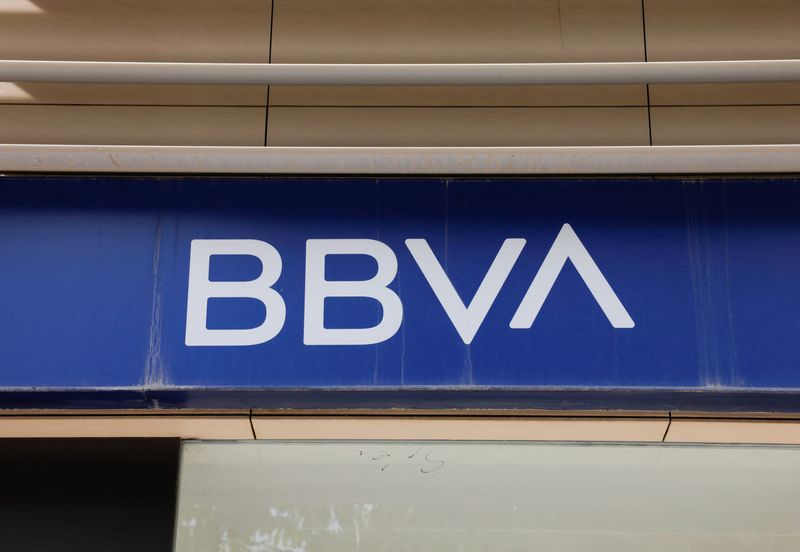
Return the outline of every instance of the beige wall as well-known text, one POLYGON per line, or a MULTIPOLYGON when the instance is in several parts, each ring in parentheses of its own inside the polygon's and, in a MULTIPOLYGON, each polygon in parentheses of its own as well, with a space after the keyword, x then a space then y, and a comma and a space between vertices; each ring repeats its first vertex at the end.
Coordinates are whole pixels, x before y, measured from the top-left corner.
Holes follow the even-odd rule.
MULTIPOLYGON (((248 62, 508 62, 611 61, 800 58, 800 3, 796 0, 643 0, 536 0, 273 0, 158 0, 0 0, 0 59, 49 59, 248 62)), ((632 145, 663 144, 770 143, 800 142, 800 85, 697 85, 529 87, 271 87, 72 85, 0 83, 0 142, 39 143, 243 145, 632 145)))
POLYGON ((477 411, 458 416, 421 414, 388 415, 384 414, 336 416, 324 415, 270 415, 232 411, 225 413, 195 412, 152 413, 147 415, 133 413, 33 414, 29 412, 0 415, 0 438, 123 437, 171 437, 212 440, 349 440, 584 441, 698 443, 800 444, 800 420, 774 418, 717 418, 696 415, 688 416, 658 412, 648 413, 584 413, 552 412, 546 415, 487 415, 477 411))

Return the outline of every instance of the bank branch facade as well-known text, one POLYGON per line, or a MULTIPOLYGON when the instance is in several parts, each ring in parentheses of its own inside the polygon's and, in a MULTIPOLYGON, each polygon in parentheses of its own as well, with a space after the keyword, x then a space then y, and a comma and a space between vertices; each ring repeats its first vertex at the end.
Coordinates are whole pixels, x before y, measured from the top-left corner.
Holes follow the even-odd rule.
POLYGON ((0 0, 0 474, 0 551, 161 552, 304 552, 333 551, 796 552, 800 547, 800 2, 794 0, 248 0, 0 0))

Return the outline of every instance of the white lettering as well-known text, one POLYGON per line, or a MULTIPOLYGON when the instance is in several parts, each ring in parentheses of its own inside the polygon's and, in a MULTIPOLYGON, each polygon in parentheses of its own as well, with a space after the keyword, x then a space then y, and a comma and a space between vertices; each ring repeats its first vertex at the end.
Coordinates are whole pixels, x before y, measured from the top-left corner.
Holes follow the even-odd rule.
POLYGON ((304 320, 304 344, 309 345, 366 345, 379 343, 392 337, 399 330, 403 317, 403 307, 398 295, 387 287, 396 276, 398 266, 396 256, 388 246, 379 241, 368 239, 308 239, 306 246, 305 299, 304 320), (377 300, 382 305, 383 315, 381 321, 375 326, 367 328, 324 328, 325 297, 363 297, 377 300), (330 281, 325 279, 325 259, 326 255, 369 255, 377 261, 378 271, 372 279, 360 281, 330 281))
POLYGON ((425 239, 407 239, 405 243, 465 345, 471 343, 500 291, 526 243, 525 239, 510 238, 505 240, 468 306, 466 307, 425 239))
POLYGON ((185 342, 187 346, 235 346, 256 345, 270 340, 280 332, 285 322, 286 308, 283 299, 271 286, 275 284, 282 270, 281 256, 273 246, 263 241, 244 239, 210 240, 196 239, 191 242, 185 342), (250 298, 259 300, 266 308, 267 313, 264 322, 257 327, 245 329, 207 329, 207 310, 208 298, 250 298), (262 265, 262 272, 256 279, 249 281, 209 281, 210 260, 212 255, 250 255, 258 258, 262 265))
POLYGON ((510 327, 516 329, 530 329, 568 258, 572 263, 595 299, 614 328, 632 328, 636 325, 578 237, 569 224, 564 224, 511 321, 510 327))

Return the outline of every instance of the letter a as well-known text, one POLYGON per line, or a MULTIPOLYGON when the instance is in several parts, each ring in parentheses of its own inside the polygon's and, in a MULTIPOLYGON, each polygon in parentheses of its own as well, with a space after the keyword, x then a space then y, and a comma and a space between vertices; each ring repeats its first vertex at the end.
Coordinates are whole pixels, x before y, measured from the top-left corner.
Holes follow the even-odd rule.
POLYGON ((532 326, 566 261, 570 260, 613 327, 618 328, 632 328, 636 325, 578 237, 569 224, 564 224, 535 277, 510 323, 510 327, 516 329, 526 329, 532 326))

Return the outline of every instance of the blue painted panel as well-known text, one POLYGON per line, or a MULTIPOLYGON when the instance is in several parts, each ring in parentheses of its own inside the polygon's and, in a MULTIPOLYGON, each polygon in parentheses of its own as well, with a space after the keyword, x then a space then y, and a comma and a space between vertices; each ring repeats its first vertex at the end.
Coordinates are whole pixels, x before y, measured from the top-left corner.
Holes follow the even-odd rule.
MULTIPOLYGON (((25 393, 34 389, 83 391, 88 406, 93 392, 141 392, 143 404, 162 394, 159 404, 184 405, 213 394, 215 406, 262 406, 280 390, 391 390, 390 398, 424 392, 426 406, 447 389, 466 394, 460 405, 469 405, 470 390, 496 397, 506 389, 544 401, 547 392, 610 391, 593 406, 618 405, 619 392, 668 392, 665 404, 679 392, 727 393, 758 392, 763 399, 773 392, 800 396, 800 293, 800 180, 789 178, 732 179, 616 178, 598 179, 284 178, 4 177, 0 199, 0 359, 0 387, 25 393), (275 338, 258 346, 190 347, 184 344, 190 245, 195 239, 257 239, 274 245, 284 264, 275 288, 286 302, 286 323, 275 338), (304 346, 303 342, 304 286, 306 239, 377 239, 390 247, 398 258, 398 274, 389 287, 403 300, 403 322, 396 335, 377 345, 304 346), (471 345, 464 344, 403 241, 409 238, 426 238, 464 302, 469 302, 506 237, 528 240, 471 345), (508 324, 564 223, 570 224, 636 324, 630 329, 614 328, 574 267, 567 262, 531 329, 510 329, 508 324)), ((256 299, 210 299, 208 328, 244 328, 259 325, 266 311, 256 299)), ((381 307, 372 299, 339 298, 326 301, 326 326, 368 327, 381 320, 381 307)), ((213 256, 210 273, 211 280, 249 280, 260 274, 260 263, 249 256, 213 256)), ((327 279, 364 280, 376 273, 375 261, 363 256, 328 257, 327 279)))
POLYGON ((143 385, 150 338, 155 276, 153 263, 154 247, 158 240, 158 214, 146 200, 139 204, 136 197, 125 197, 112 188, 90 184, 83 190, 72 188, 65 182, 58 186, 38 185, 37 181, 2 179, 0 202, 0 355, 1 360, 0 387, 60 388, 69 387, 126 387, 143 385))

